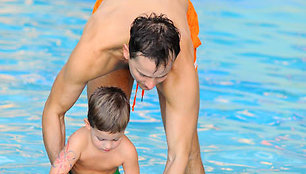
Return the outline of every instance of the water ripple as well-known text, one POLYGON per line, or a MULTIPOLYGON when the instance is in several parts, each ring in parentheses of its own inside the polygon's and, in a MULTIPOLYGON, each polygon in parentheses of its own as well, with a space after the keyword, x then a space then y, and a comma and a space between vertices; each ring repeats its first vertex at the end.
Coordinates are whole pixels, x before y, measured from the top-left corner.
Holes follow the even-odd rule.
MULTIPOLYGON (((198 70, 200 86, 200 105, 198 131, 202 159, 207 173, 303 173, 306 169, 305 165, 306 155, 305 145, 306 118, 306 44, 305 1, 300 0, 292 1, 277 0, 265 1, 209 1, 193 1, 199 17, 200 35, 203 44, 198 50, 198 70)), ((84 26, 91 12, 94 1, 71 0, 65 1, 23 0, 0 1, 0 173, 46 173, 50 167, 43 143, 41 132, 41 116, 44 104, 56 75, 66 61, 80 37, 84 26)), ((162 173, 167 159, 167 147, 166 138, 162 122, 156 89, 145 93, 144 102, 140 101, 141 93, 138 93, 137 103, 126 133, 135 145, 138 151, 141 173, 162 173)), ((84 91, 76 104, 66 115, 66 124, 67 136, 80 127, 84 125, 83 121, 87 113, 87 101, 86 94, 84 91)))

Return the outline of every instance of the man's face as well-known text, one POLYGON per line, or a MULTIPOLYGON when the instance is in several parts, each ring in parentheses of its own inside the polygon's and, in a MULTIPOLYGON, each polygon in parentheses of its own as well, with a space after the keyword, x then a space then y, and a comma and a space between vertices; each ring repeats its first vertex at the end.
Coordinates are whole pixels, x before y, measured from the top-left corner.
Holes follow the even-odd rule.
POLYGON ((141 88, 145 90, 149 90, 153 88, 158 84, 164 81, 167 77, 167 76, 171 69, 173 61, 169 60, 167 65, 166 66, 160 65, 160 66, 156 68, 156 65, 154 61, 149 59, 149 58, 142 56, 137 56, 136 58, 130 59, 129 60, 129 66, 130 72, 133 77, 137 82, 141 88))

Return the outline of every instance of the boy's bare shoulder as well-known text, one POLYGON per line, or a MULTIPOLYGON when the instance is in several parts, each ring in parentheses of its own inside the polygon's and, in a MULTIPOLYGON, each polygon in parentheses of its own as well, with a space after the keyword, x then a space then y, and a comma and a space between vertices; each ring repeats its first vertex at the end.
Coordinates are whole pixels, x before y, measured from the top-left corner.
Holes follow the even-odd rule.
POLYGON ((88 138, 90 135, 89 131, 86 127, 82 127, 80 128, 76 131, 69 137, 68 141, 70 144, 74 144, 78 146, 82 149, 85 148, 88 142, 88 138))
POLYGON ((120 153, 121 153, 123 158, 126 159, 128 159, 133 158, 138 156, 137 153, 136 149, 134 145, 129 139, 125 134, 121 142, 120 153))

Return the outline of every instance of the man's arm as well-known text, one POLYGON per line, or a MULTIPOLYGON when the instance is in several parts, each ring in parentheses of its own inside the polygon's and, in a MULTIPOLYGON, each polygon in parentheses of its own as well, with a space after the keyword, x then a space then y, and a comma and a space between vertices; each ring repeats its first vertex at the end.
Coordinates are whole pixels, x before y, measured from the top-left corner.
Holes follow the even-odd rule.
POLYGON ((69 139, 67 142, 67 144, 61 151, 58 155, 53 164, 51 165, 50 174, 67 173, 71 170, 74 165, 79 158, 80 156, 82 144, 82 139, 75 134, 73 134, 69 139))
POLYGON ((65 132, 64 115, 75 102, 81 93, 86 83, 87 82, 82 82, 84 83, 74 81, 75 77, 71 74, 72 75, 67 75, 67 71, 72 71, 70 70, 65 70, 68 68, 65 66, 59 73, 54 83, 49 96, 46 102, 43 113, 42 120, 42 126, 44 143, 51 163, 54 161, 57 155, 64 146, 65 142, 65 132))
MULTIPOLYGON (((71 55, 69 59, 57 76, 45 105, 42 118, 42 126, 44 143, 51 163, 55 160, 56 156, 64 146, 65 142, 65 131, 64 116, 67 111, 71 108, 78 98, 88 81, 116 70, 118 62, 118 59, 114 58, 110 58, 115 51, 109 51, 108 48, 113 48, 112 43, 107 41, 114 36, 108 33, 112 32, 106 27, 99 27, 100 24, 97 24, 96 17, 91 17, 85 27, 81 38, 71 55), (103 43, 101 38, 105 41, 103 43)), ((112 39, 113 43, 117 39, 112 39)))
POLYGON ((164 173, 169 174, 182 174, 185 172, 188 162, 192 144, 193 136, 196 131, 199 107, 199 91, 198 76, 193 64, 193 47, 187 39, 181 46, 182 50, 166 80, 162 84, 157 86, 159 95, 161 109, 168 145, 168 158, 164 173))

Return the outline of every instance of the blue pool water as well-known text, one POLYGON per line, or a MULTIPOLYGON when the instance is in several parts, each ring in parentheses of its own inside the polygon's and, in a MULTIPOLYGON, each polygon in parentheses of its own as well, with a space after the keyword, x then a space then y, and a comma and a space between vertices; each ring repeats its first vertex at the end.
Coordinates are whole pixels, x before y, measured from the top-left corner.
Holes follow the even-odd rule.
MULTIPOLYGON (((287 1, 283 0, 257 1, 235 0, 194 0, 194 5, 198 13, 200 28, 200 38, 204 44, 198 48, 198 70, 200 82, 200 110, 198 129, 202 158, 207 173, 306 173, 306 121, 306 1, 302 0, 287 1)), ((43 106, 55 77, 66 61, 80 36, 94 4, 94 0, 55 0, 51 1, 41 0, 1 0, 0 5, 0 173, 47 173, 49 169, 49 162, 43 145, 41 131, 41 117, 43 106)), ((166 140, 161 120, 156 90, 146 92, 144 102, 137 101, 136 111, 132 113, 131 120, 126 133, 137 147, 142 174, 162 173, 166 159, 166 140)), ((66 115, 67 136, 81 126, 87 111, 87 102, 86 95, 84 92, 73 108, 66 115)))

